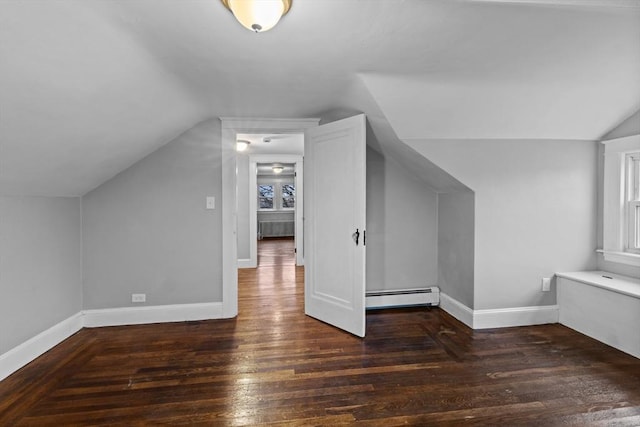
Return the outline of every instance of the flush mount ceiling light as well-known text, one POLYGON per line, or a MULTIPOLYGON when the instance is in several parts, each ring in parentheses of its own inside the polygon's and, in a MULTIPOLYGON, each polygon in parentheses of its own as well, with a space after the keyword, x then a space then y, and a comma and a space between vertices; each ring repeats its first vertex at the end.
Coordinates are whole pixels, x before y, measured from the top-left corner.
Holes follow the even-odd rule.
POLYGON ((283 172, 284 168, 282 165, 274 165, 272 168, 272 169, 275 174, 279 174, 283 172))
POLYGON ((221 0, 225 7, 229 9, 240 23, 246 28, 257 33, 267 31, 275 26, 279 21, 290 9, 292 0, 221 0))
POLYGON ((250 141, 244 140, 237 140, 236 146, 236 150, 240 152, 245 151, 248 147, 250 145, 250 141))

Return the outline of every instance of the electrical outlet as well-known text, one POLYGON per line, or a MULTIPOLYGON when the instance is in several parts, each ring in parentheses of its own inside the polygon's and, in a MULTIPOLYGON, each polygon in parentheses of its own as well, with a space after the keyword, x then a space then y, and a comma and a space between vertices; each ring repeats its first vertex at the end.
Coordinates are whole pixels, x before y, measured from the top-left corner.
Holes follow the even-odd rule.
POLYGON ((550 291, 551 282, 551 278, 542 278, 542 290, 543 292, 547 292, 550 291))
POLYGON ((214 210, 215 208, 215 197, 213 196, 207 196, 206 199, 206 209, 209 210, 214 210))
POLYGON ((131 302, 138 303, 146 302, 146 294, 132 294, 131 302))

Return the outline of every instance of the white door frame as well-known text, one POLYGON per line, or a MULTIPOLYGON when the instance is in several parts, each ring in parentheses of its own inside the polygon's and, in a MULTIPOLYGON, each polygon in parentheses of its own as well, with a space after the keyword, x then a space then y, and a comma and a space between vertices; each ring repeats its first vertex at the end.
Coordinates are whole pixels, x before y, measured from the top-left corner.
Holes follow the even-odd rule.
POLYGON ((303 133, 306 128, 314 127, 319 124, 320 118, 294 119, 266 119, 221 117, 221 139, 222 151, 221 155, 222 165, 222 285, 222 317, 229 318, 237 316, 238 312, 238 281, 237 270, 238 266, 237 247, 237 173, 236 150, 236 133, 303 133))
POLYGON ((296 265, 300 266, 304 265, 303 256, 303 160, 303 156, 299 155, 275 154, 249 155, 249 195, 250 199, 249 206, 249 214, 250 258, 247 265, 241 267, 253 268, 257 267, 257 167, 258 163, 283 163, 294 164, 296 174, 294 179, 295 185, 295 233, 296 265))

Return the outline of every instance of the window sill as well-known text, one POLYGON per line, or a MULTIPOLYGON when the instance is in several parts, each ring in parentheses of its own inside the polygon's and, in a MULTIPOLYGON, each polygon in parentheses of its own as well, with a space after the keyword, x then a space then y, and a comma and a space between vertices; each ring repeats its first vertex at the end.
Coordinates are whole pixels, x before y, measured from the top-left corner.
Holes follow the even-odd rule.
POLYGON ((598 248, 597 252, 603 254, 605 260, 607 261, 639 267, 640 267, 640 254, 637 254, 626 252, 606 251, 598 248))

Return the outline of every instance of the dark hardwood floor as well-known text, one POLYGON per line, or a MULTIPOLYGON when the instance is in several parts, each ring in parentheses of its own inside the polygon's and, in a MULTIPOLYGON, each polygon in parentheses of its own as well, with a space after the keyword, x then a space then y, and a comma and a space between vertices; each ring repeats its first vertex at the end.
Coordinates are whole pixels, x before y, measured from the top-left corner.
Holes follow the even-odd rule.
POLYGON ((261 241, 261 268, 239 271, 240 314, 236 319, 84 329, 0 383, 0 426, 139 425, 363 425, 367 426, 430 425, 640 426, 640 361, 560 325, 552 325, 473 331, 436 307, 374 311, 367 314, 367 338, 360 339, 303 315, 303 270, 293 265, 292 241, 261 241))

